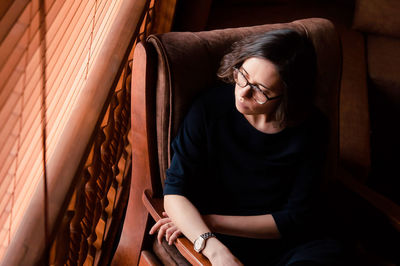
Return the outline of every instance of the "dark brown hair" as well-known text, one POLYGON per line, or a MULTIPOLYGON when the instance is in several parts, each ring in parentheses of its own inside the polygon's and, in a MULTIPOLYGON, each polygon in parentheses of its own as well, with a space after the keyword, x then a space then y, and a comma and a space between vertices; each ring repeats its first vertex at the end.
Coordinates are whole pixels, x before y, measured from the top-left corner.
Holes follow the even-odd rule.
POLYGON ((291 29, 281 29, 267 32, 262 34, 252 35, 234 43, 231 51, 222 58, 220 67, 217 74, 224 81, 230 83, 234 83, 233 74, 233 67, 239 68, 244 61, 252 57, 264 58, 272 62, 276 67, 284 85, 282 101, 275 112, 275 120, 288 125, 299 122, 307 115, 312 105, 312 97, 314 92, 316 73, 316 58, 314 49, 312 43, 307 37, 295 30, 291 29))

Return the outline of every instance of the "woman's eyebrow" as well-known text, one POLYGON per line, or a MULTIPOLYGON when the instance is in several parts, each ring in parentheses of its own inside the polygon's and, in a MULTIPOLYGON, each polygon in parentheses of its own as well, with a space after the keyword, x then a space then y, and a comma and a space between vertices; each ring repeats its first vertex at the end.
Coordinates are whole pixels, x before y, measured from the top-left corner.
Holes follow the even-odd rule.
MULTIPOLYGON (((273 91, 272 90, 271 88, 260 83, 257 83, 257 85, 261 86, 267 90, 269 91, 273 91)), ((247 76, 248 77, 250 77, 249 73, 247 72, 243 66, 242 67, 242 68, 247 76)))

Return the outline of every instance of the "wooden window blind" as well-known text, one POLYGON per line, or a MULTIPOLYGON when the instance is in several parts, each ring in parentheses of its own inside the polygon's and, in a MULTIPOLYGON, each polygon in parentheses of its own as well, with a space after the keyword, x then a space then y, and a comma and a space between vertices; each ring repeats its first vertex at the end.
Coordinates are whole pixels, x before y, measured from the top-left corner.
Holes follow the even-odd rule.
POLYGON ((57 144, 63 141, 60 137, 91 72, 94 63, 101 48, 120 9, 122 0, 86 0, 82 1, 66 0, 44 0, 44 5, 40 5, 40 0, 5 0, 0 5, 0 155, 0 233, 0 259, 2 258, 21 221, 32 196, 43 174, 41 103, 41 94, 44 90, 46 94, 46 160, 52 157, 57 151, 57 144), (41 31, 45 30, 45 38, 41 41, 41 31), (41 47, 45 47, 45 57, 41 51, 41 47), (44 72, 42 66, 46 66, 44 72))

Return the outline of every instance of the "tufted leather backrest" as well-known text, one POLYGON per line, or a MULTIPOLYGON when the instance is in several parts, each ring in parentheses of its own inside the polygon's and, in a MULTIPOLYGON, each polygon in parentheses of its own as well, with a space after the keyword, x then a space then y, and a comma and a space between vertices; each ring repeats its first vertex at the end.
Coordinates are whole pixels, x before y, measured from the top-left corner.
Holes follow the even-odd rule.
POLYGON ((195 97, 205 89, 216 86, 219 82, 217 78, 216 73, 223 55, 228 52, 233 42, 254 34, 282 28, 293 28, 307 35, 311 40, 314 46, 317 58, 317 88, 315 98, 315 103, 330 119, 331 132, 328 156, 327 173, 333 175, 337 164, 338 148, 338 125, 339 87, 341 75, 341 48, 338 35, 332 23, 326 19, 313 18, 309 19, 299 20, 290 23, 274 24, 198 32, 173 32, 149 36, 146 45, 152 46, 155 52, 153 55, 157 64, 154 77, 155 89, 155 111, 158 159, 159 167, 162 184, 165 179, 165 172, 169 165, 171 157, 170 148, 171 142, 175 136, 184 117, 195 97))

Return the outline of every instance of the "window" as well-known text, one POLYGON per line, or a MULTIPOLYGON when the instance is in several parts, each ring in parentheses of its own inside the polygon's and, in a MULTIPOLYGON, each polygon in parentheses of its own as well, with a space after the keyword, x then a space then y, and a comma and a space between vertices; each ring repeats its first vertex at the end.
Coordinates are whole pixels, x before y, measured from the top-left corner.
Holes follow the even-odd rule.
POLYGON ((17 1, 5 0, 0 5, 0 124, 0 192, 2 196, 0 200, 0 260, 4 255, 22 219, 28 205, 43 175, 42 108, 45 108, 46 140, 46 161, 50 161, 57 153, 61 137, 92 72, 97 61, 99 53, 111 31, 113 24, 123 5, 123 0, 87 0, 83 1, 65 0, 21 0, 17 1), (42 93, 45 93, 45 104, 42 104, 42 93))

